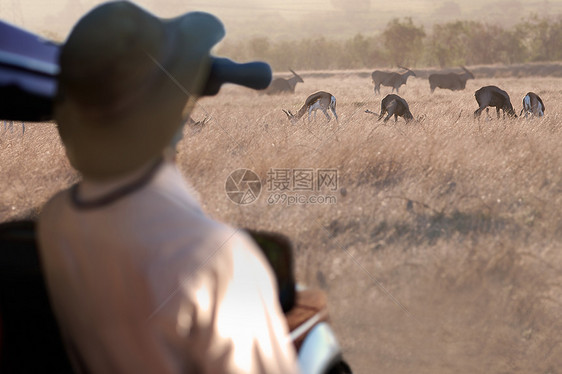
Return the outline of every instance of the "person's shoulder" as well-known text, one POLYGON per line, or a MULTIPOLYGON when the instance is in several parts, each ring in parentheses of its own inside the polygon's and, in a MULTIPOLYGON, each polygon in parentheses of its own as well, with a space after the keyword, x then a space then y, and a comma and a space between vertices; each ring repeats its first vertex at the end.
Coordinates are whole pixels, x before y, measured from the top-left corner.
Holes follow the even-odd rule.
POLYGON ((229 248, 232 252, 248 254, 254 256, 262 254, 256 243, 244 229, 239 228, 235 228, 225 224, 219 223, 213 228, 214 235, 224 242, 225 246, 229 248))
POLYGON ((242 229, 229 226, 228 225, 213 221, 203 240, 206 241, 204 247, 211 248, 216 258, 215 263, 221 267, 228 267, 230 272, 236 268, 240 268, 250 272, 267 272, 268 264, 263 254, 253 239, 242 229))
POLYGON ((257 244, 245 230, 241 229, 227 228, 226 231, 230 235, 228 241, 228 252, 230 257, 233 273, 240 278, 241 273, 245 273, 243 277, 250 277, 254 279, 259 283, 258 286, 266 286, 263 282, 267 280, 267 284, 272 283, 273 277, 269 264, 262 251, 257 244))
POLYGON ((258 250, 254 241, 248 236, 244 230, 236 228, 210 219, 201 223, 201 228, 206 227, 200 231, 205 233, 203 240, 212 246, 216 248, 218 252, 222 253, 231 257, 235 254, 243 254, 254 255, 258 250))

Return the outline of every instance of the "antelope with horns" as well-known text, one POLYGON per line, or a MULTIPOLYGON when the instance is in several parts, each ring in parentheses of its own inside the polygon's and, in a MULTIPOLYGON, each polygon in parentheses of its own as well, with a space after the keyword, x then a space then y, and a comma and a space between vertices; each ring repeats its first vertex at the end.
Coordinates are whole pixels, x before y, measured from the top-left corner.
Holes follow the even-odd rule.
POLYGON ((292 114, 291 111, 282 111, 287 115, 289 120, 294 124, 308 111, 308 119, 310 122, 311 113, 314 112, 314 119, 316 119, 316 112, 319 108, 323 112, 329 122, 332 119, 328 113, 328 109, 330 109, 338 123, 338 117, 336 111, 336 98, 331 94, 327 92, 323 91, 319 91, 310 95, 305 101, 303 105, 296 114, 292 114))
POLYGON ((545 107, 542 100, 538 95, 533 92, 528 92, 523 99, 523 109, 521 110, 520 117, 525 111, 525 119, 528 115, 540 117, 544 115, 545 107))
POLYGON ((475 79, 474 75, 467 69, 463 66, 460 67, 465 71, 462 73, 437 73, 429 75, 429 80, 431 92, 432 94, 436 88, 448 89, 454 91, 461 90, 465 89, 467 80, 471 79, 475 79))
POLYGON ((497 117, 499 120, 500 116, 500 109, 503 110, 503 117, 505 118, 506 112, 511 117, 516 118, 517 116, 510 101, 510 97, 506 92, 495 86, 485 86, 475 92, 475 97, 479 107, 474 113, 474 118, 480 118, 481 113, 485 108, 488 115, 489 107, 496 107, 497 117))
POLYGON ((374 90, 375 94, 380 93, 380 85, 392 87, 392 93, 395 89, 398 94, 400 85, 405 85, 409 76, 417 76, 412 70, 401 66, 397 66, 400 68, 406 70, 406 72, 401 74, 394 72, 386 72, 377 70, 372 73, 372 80, 374 85, 374 90))
MULTIPOLYGON (((409 106, 406 100, 397 95, 393 94, 388 94, 381 102, 381 112, 378 118, 379 121, 386 113, 387 115, 383 122, 387 122, 390 118, 390 117, 394 116, 396 123, 398 116, 403 117, 406 122, 408 122, 414 119, 412 114, 409 109, 409 106)), ((378 114, 368 110, 364 112, 376 115, 378 114)))
POLYGON ((269 95, 283 93, 294 93, 296 85, 300 82, 303 83, 304 81, 298 74, 291 69, 289 69, 293 76, 287 79, 283 78, 275 78, 265 92, 269 95))

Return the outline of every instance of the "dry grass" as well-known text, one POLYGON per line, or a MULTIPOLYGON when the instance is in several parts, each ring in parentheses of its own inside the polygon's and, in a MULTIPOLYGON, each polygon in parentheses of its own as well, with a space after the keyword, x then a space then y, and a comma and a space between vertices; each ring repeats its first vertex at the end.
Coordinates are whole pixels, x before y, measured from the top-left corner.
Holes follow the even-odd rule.
MULTIPOLYGON (((327 290, 334 324, 349 360, 358 373, 472 373, 476 372, 513 373, 554 373, 562 367, 561 308, 562 297, 561 212, 562 204, 561 93, 559 78, 488 78, 469 81, 464 92, 437 91, 430 96, 427 80, 411 79, 401 91, 418 122, 412 124, 376 122, 376 118, 363 112, 366 108, 378 112, 382 96, 374 97, 370 80, 354 74, 340 73, 327 78, 305 78, 294 96, 266 96, 228 85, 217 97, 202 99, 192 116, 197 120, 210 115, 210 122, 201 129, 186 129, 186 138, 180 145, 178 162, 200 195, 205 210, 214 217, 234 225, 281 231, 293 237, 296 246, 298 279, 327 290), (224 186, 228 174, 239 167, 255 170, 266 186, 267 172, 273 168, 337 168, 339 175, 339 190, 334 192, 337 205, 267 205, 267 190, 253 205, 237 206, 227 199, 224 186), (521 100, 527 91, 539 93, 546 105, 546 117, 537 121, 511 120, 473 121, 472 114, 477 107, 473 94, 477 88, 493 83, 508 91, 517 111, 521 109, 521 100), (320 112, 317 122, 290 125, 281 109, 297 110, 308 94, 321 89, 333 93, 338 99, 339 126, 333 121, 327 126, 320 112)), ((53 125, 30 125, 25 135, 6 133, 0 134, 2 198, 0 202, 0 221, 25 214, 39 206, 55 191, 77 180, 66 162, 53 125)))
POLYGON ((57 191, 77 180, 77 175, 70 166, 65 156, 63 147, 54 124, 28 123, 23 135, 21 123, 14 123, 12 129, 0 127, 0 149, 2 153, 2 161, 0 165, 0 221, 36 215, 45 201, 57 191))

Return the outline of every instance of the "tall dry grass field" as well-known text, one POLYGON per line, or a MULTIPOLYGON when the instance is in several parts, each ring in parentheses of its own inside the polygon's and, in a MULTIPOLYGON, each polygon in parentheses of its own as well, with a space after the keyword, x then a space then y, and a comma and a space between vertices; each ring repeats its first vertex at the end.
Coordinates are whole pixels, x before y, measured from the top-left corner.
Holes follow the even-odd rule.
MULTIPOLYGON (((532 373, 556 373, 562 366, 562 147, 562 78, 488 78, 468 81, 465 92, 437 91, 431 96, 427 79, 412 79, 400 90, 418 121, 407 125, 403 120, 380 123, 364 110, 380 111, 380 101, 391 89, 382 88, 383 96, 375 96, 369 79, 355 72, 305 76, 295 95, 271 97, 233 86, 224 87, 219 96, 201 99, 192 116, 197 119, 210 118, 203 128, 187 128, 178 153, 178 163, 199 194, 204 209, 214 218, 239 226, 279 231, 288 234, 295 243, 297 275, 302 282, 323 288, 328 292, 332 321, 349 362, 358 373, 532 373), (545 101, 546 117, 532 120, 497 120, 473 119, 475 90, 487 84, 497 85, 508 92, 518 113, 525 92, 537 92, 545 101), (290 124, 281 109, 297 110, 309 94, 319 89, 335 94, 340 121, 327 124, 319 111, 316 121, 290 124), (278 171, 337 169, 337 189, 314 187, 314 191, 274 190, 278 171), (251 205, 235 205, 225 194, 225 182, 230 172, 240 168, 252 169, 262 180, 261 197, 251 205), (276 201, 279 193, 329 196, 332 204, 283 204, 276 201)), ((67 163, 53 124, 28 124, 26 133, 5 131, 0 136, 2 154, 0 220, 37 213, 52 193, 75 182, 78 178, 67 163)))

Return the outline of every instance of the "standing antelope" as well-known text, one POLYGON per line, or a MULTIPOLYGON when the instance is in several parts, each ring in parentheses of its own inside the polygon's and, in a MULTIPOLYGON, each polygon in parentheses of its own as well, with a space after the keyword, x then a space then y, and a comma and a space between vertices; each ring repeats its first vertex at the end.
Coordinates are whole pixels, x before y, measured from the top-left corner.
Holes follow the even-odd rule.
POLYGON ((429 75, 429 80, 431 92, 432 94, 436 88, 448 89, 454 91, 461 90, 465 90, 467 79, 475 79, 473 74, 463 66, 460 67, 464 70, 464 73, 437 73, 429 75))
POLYGON ((521 110, 520 117, 525 111, 525 118, 527 118, 529 114, 532 116, 538 116, 540 117, 544 115, 545 107, 542 100, 538 95, 533 92, 528 92, 523 99, 523 109, 521 110))
POLYGON ((298 74, 291 69, 289 69, 293 76, 287 79, 283 78, 275 78, 265 92, 269 95, 283 93, 294 93, 296 85, 300 82, 303 83, 304 81, 298 74))
MULTIPOLYGON (((409 105, 404 99, 397 95, 393 94, 388 94, 381 102, 381 112, 378 118, 379 121, 387 112, 388 114, 384 120, 384 123, 388 121, 390 117, 394 116, 396 123, 398 116, 403 117, 406 122, 410 122, 414 118, 409 109, 409 105)), ((376 115, 378 114, 368 110, 364 112, 376 115)))
POLYGON ((506 112, 511 117, 516 118, 517 116, 510 101, 509 95, 504 91, 495 86, 485 86, 475 92, 475 97, 479 107, 474 113, 474 117, 480 118, 480 114, 485 108, 488 115, 489 107, 496 107, 497 117, 499 120, 500 116, 500 109, 503 110, 503 117, 505 118, 506 112))
POLYGON ((409 76, 416 76, 414 72, 407 68, 399 66, 399 68, 407 70, 405 73, 387 72, 375 70, 372 74, 372 81, 374 84, 374 90, 375 94, 380 93, 380 85, 392 87, 392 93, 395 89, 398 94, 400 85, 405 85, 409 76))
POLYGON ((327 92, 323 91, 319 91, 312 94, 306 99, 304 104, 295 115, 288 111, 282 110, 287 115, 289 120, 294 124, 308 111, 308 119, 310 122, 311 113, 314 112, 314 119, 316 119, 316 112, 319 108, 323 112, 329 122, 331 118, 327 111, 330 109, 338 123, 338 117, 336 111, 336 98, 331 94, 327 92))

